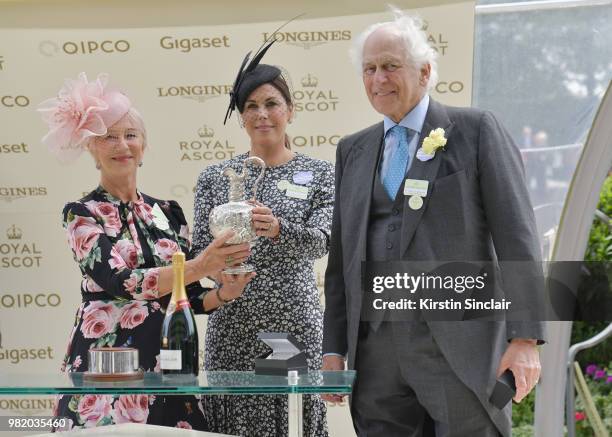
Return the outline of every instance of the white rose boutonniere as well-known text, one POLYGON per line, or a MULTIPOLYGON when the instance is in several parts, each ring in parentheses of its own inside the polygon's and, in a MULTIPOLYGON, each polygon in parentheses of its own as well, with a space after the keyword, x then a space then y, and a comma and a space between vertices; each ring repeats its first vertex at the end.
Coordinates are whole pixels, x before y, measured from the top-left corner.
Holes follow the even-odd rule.
POLYGON ((417 154, 417 158, 421 161, 426 161, 430 160, 434 157, 437 150, 441 148, 443 149, 447 142, 447 140, 444 135, 445 133, 444 129, 440 128, 431 131, 430 133, 423 141, 421 148, 418 149, 417 154))

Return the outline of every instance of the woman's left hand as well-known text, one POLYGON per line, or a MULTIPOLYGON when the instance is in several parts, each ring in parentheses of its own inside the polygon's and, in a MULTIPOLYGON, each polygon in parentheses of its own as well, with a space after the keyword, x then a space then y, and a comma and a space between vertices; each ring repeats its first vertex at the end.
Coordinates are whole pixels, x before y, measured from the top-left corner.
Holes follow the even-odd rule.
POLYGON ((270 208, 255 200, 251 200, 250 203, 255 206, 252 211, 252 221, 256 231, 256 235, 272 238, 276 238, 279 234, 280 230, 280 224, 278 219, 273 214, 270 208))
POLYGON ((246 285, 257 275, 254 271, 249 273, 237 274, 222 274, 222 284, 219 293, 222 298, 226 300, 231 300, 236 299, 241 296, 246 285))

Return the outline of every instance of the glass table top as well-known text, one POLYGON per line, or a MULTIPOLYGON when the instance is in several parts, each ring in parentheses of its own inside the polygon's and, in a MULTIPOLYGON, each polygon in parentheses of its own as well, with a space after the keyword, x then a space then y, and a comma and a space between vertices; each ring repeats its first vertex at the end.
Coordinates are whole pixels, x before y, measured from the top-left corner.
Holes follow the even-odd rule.
POLYGON ((227 394, 304 394, 327 393, 350 394, 356 371, 313 371, 299 376, 296 382, 291 384, 286 376, 257 375, 253 372, 225 371, 202 371, 197 378, 180 379, 163 377, 160 373, 145 372, 144 379, 135 381, 124 381, 104 382, 85 380, 82 372, 52 374, 48 373, 0 373, 0 395, 30 394, 83 394, 87 393, 104 394, 227 394))

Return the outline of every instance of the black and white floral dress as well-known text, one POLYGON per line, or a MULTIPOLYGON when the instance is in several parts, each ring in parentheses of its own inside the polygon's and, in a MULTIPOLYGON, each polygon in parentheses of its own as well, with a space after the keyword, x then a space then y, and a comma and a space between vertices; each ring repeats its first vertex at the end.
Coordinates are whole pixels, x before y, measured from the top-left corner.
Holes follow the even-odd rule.
MULTIPOLYGON (((260 237, 254 247, 249 262, 255 266, 257 275, 247 287, 239 299, 222 307, 209 317, 205 345, 205 366, 207 370, 253 370, 255 357, 269 349, 256 338, 259 332, 289 332, 306 347, 309 369, 320 370, 322 362, 322 313, 313 265, 315 260, 328 253, 334 196, 334 172, 332 163, 297 153, 293 159, 283 165, 267 168, 256 199, 269 207, 280 222, 280 235, 275 239, 260 237)), ((212 431, 243 436, 287 436, 287 396, 208 396, 204 405, 207 422, 212 431)), ((229 185, 227 178, 221 175, 222 170, 230 166, 239 173, 248 154, 242 154, 230 160, 206 168, 199 177, 196 190, 193 247, 196 254, 207 246, 212 240, 208 225, 209 212, 216 206, 227 202, 229 185)), ((304 414, 305 436, 327 436, 326 406, 318 395, 304 396, 304 414)), ((247 196, 251 196, 254 183, 260 167, 248 167, 251 171, 245 182, 247 196)))

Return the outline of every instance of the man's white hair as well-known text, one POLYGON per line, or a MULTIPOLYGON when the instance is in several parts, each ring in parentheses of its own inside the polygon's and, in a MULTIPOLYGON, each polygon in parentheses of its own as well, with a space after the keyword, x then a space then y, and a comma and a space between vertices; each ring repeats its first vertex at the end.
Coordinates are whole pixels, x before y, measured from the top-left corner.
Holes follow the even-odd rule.
POLYGON ((436 57, 438 55, 435 49, 430 46, 427 39, 427 35, 423 29, 423 21, 420 17, 407 15, 399 9, 390 5, 389 8, 394 17, 393 21, 382 22, 371 25, 355 38, 351 49, 349 53, 352 61, 359 74, 362 74, 363 66, 363 50, 365 42, 370 35, 375 31, 381 28, 387 27, 397 31, 403 42, 406 54, 406 61, 418 71, 426 64, 430 65, 431 71, 426 90, 430 91, 437 83, 438 78, 436 57))

